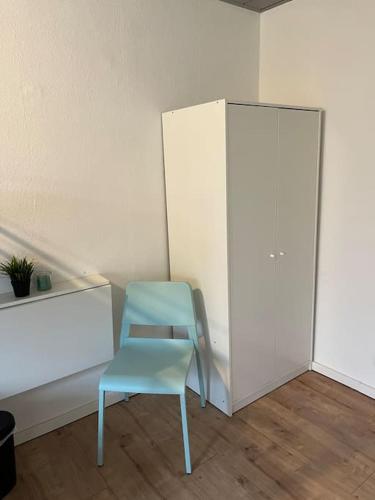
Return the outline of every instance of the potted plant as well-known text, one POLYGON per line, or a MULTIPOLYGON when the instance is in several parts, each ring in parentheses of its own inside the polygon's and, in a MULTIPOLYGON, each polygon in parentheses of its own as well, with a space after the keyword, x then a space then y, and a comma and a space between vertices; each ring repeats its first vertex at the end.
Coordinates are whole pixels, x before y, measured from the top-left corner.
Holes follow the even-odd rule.
POLYGON ((0 263, 0 272, 1 274, 9 276, 16 297, 24 297, 30 295, 30 284, 31 276, 34 270, 34 264, 30 261, 25 258, 18 258, 14 256, 10 260, 0 263))

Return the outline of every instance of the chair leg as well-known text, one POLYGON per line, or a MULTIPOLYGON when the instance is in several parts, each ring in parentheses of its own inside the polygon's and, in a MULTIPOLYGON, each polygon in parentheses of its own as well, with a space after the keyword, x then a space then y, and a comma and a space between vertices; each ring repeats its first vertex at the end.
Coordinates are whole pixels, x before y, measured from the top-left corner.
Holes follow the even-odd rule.
POLYGON ((180 397, 181 416, 182 422, 183 441, 184 445, 185 463, 185 469, 187 474, 191 474, 192 470, 191 467, 190 452, 189 439, 187 422, 186 403, 185 394, 181 394, 180 397))
POLYGON ((129 400, 129 393, 124 393, 124 401, 128 402, 129 400))
POLYGON ((195 350, 196 356, 196 360, 198 376, 200 392, 200 405, 203 409, 206 405, 206 401, 204 383, 202 367, 200 357, 198 350, 195 350))
POLYGON ((97 461, 97 465, 102 466, 104 462, 103 459, 103 450, 104 428, 104 420, 105 398, 105 391, 99 390, 98 417, 98 438, 97 461))

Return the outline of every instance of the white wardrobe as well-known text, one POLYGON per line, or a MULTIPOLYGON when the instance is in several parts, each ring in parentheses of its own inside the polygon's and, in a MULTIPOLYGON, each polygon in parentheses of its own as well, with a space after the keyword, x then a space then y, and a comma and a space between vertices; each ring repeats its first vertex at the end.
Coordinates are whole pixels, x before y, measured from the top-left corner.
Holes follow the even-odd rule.
MULTIPOLYGON (((166 113, 162 115, 171 279, 189 281, 195 290, 201 325, 208 395, 209 401, 228 415, 310 368, 312 357, 314 314, 321 110, 274 105, 245 103, 220 100, 166 113)), ((194 370, 188 382, 193 389, 198 389, 194 370)))

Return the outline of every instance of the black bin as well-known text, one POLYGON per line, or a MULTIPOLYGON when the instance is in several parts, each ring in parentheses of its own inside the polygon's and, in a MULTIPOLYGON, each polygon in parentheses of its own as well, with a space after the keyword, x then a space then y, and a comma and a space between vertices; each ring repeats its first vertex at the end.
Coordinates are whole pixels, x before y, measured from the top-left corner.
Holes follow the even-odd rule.
POLYGON ((15 421, 13 416, 11 413, 4 411, 0 411, 0 499, 4 498, 12 489, 16 483, 16 468, 15 461, 14 440, 13 433, 15 426, 15 421))

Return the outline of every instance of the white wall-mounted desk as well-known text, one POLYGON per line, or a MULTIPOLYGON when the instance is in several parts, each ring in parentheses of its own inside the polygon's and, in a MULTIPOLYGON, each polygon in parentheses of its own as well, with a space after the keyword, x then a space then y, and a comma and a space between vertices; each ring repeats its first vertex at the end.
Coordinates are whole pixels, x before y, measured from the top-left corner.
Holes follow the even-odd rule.
POLYGON ((109 281, 99 275, 95 275, 58 283, 48 292, 32 292, 31 296, 16 299, 12 293, 0 294, 0 400, 13 396, 107 362, 113 357, 113 337, 111 287, 109 281))

